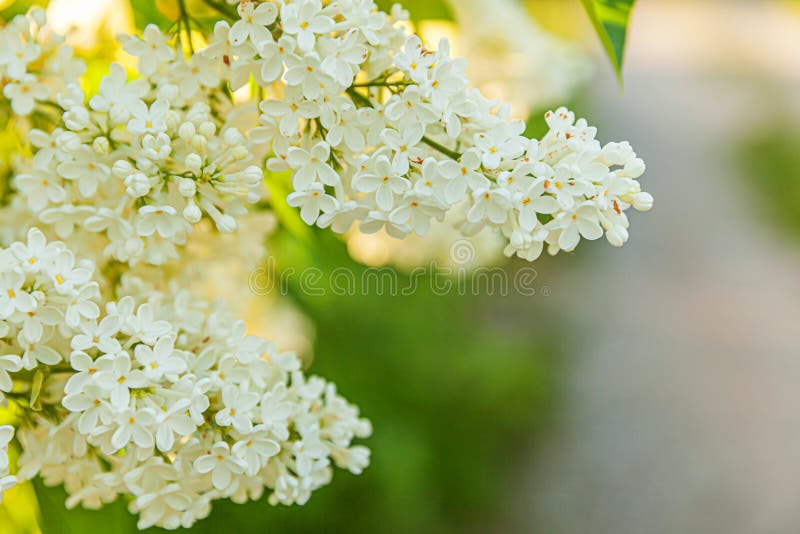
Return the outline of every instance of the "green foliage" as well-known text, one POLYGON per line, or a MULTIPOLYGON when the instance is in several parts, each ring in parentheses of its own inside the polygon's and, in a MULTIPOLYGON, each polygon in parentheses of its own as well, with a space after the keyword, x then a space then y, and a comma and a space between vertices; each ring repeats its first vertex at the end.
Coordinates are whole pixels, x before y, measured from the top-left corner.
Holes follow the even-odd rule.
POLYGON ((752 130, 736 144, 733 155, 739 173, 751 188, 754 195, 755 208, 777 229, 796 239, 800 239, 800 149, 800 129, 797 125, 782 119, 774 122, 768 122, 752 130))
POLYGON ((288 205, 287 200, 288 195, 293 191, 291 180, 291 171, 287 171, 278 173, 267 171, 265 181, 270 192, 269 207, 275 215, 281 227, 291 233, 292 236, 306 243, 310 242, 311 236, 311 228, 301 219, 299 210, 288 205))
POLYGON ((106 532, 117 534, 132 534, 137 532, 135 519, 127 510, 124 502, 120 499, 103 507, 102 511, 92 511, 81 508, 67 510, 64 504, 68 494, 61 487, 51 488, 46 487, 40 480, 36 478, 34 485, 41 512, 40 527, 43 534, 81 534, 106 532))
POLYGON ((0 9, 0 21, 9 21, 15 16, 20 15, 24 15, 31 7, 36 6, 45 7, 47 4, 47 0, 18 0, 13 2, 7 7, 0 9))
POLYGON ((622 85, 622 70, 627 29, 632 8, 635 0, 581 0, 611 62, 620 83, 622 85))
MULTIPOLYGON (((448 0, 404 0, 400 3, 408 10, 412 21, 416 23, 422 20, 432 19, 437 20, 453 20, 454 17, 448 0)), ((376 0, 378 7, 388 13, 397 0, 376 0)))
POLYGON ((162 13, 158 8, 156 0, 130 0, 132 9, 134 16, 134 22, 137 29, 141 30, 149 24, 156 24, 161 30, 165 30, 171 26, 173 21, 162 13))

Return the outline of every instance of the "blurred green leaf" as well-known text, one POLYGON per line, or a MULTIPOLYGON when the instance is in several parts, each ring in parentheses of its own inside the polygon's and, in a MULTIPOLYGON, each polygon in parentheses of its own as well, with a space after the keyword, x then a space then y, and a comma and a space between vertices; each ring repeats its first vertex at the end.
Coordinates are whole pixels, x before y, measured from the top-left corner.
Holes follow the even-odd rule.
POLYGON ((47 3, 46 0, 18 0, 13 2, 7 7, 0 10, 0 19, 7 21, 10 21, 14 16, 23 15, 33 6, 45 7, 47 3))
POLYGON ((632 8, 635 0, 581 0, 584 6, 611 62, 621 86, 622 83, 622 69, 627 29, 632 8))
POLYGON ((96 511, 79 508, 68 510, 65 506, 67 495, 63 487, 50 488, 44 485, 40 479, 35 478, 34 485, 41 512, 40 527, 43 534, 83 534, 104 532, 118 534, 138 533, 135 517, 128 512, 123 501, 119 499, 113 503, 105 505, 102 510, 96 511))
MULTIPOLYGON (((406 0, 402 2, 403 7, 409 11, 410 17, 413 22, 417 23, 422 20, 434 19, 439 20, 454 20, 453 13, 447 0, 406 0)), ((384 11, 389 12, 397 0, 376 0, 378 7, 384 11)))
MULTIPOLYGON (((749 125, 744 131, 741 138, 729 146, 731 160, 735 162, 735 168, 751 189, 750 205, 752 210, 758 213, 759 218, 771 224, 775 231, 781 233, 796 243, 800 242, 800 150, 800 127, 784 116, 779 116, 775 116, 758 125, 749 125)), ((781 109, 778 105, 775 110, 781 109)))
POLYGON ((288 230, 292 236, 307 244, 311 240, 312 230, 300 217, 300 210, 293 207, 289 206, 286 199, 293 190, 290 171, 282 172, 273 172, 267 171, 265 180, 270 193, 270 206, 282 227, 288 230))
POLYGON ((156 0, 131 0, 131 5, 134 16, 135 27, 140 31, 149 24, 156 24, 160 29, 165 30, 171 25, 173 21, 164 15, 158 8, 156 0))

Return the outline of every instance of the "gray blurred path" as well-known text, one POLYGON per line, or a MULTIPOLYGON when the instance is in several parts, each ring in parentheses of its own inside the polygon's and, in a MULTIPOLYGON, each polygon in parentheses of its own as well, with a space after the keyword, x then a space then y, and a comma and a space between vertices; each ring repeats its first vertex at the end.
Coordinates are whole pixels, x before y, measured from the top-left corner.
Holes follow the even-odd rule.
POLYGON ((800 247, 784 242, 761 218, 730 162, 730 141, 745 128, 764 119, 770 107, 794 102, 800 108, 800 58, 789 58, 786 48, 800 57, 800 21, 790 9, 760 2, 648 2, 639 2, 630 43, 625 97, 618 96, 612 83, 604 83, 593 115, 603 139, 630 139, 649 165, 644 184, 656 196, 656 208, 649 214, 633 216, 631 243, 621 250, 610 250, 606 244, 579 249, 574 268, 563 258, 559 265, 572 270, 552 280, 551 310, 567 317, 576 336, 565 345, 572 355, 560 424, 544 440, 527 471, 530 477, 518 494, 518 531, 550 533, 671 533, 792 534, 800 531, 800 247), (743 50, 747 40, 776 53, 763 61, 743 50))

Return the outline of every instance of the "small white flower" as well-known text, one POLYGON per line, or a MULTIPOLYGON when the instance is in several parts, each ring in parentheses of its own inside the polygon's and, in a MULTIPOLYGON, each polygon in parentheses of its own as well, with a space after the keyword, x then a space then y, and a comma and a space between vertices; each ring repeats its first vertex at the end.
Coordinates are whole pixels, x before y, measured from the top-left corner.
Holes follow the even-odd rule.
POLYGON ((237 442, 232 449, 233 454, 245 461, 247 466, 246 473, 249 476, 255 476, 261 468, 265 465, 267 460, 280 452, 280 445, 272 438, 263 425, 258 425, 242 440, 237 442))
POLYGON ((74 351, 70 357, 70 366, 77 372, 71 376, 65 385, 64 390, 68 395, 81 392, 87 385, 91 383, 99 371, 108 371, 111 367, 113 359, 107 358, 100 358, 96 361, 87 354, 79 351, 74 351))
POLYGON ((98 323, 92 322, 85 322, 81 324, 81 329, 83 333, 73 337, 71 343, 71 349, 78 351, 85 351, 94 348, 105 354, 115 354, 121 350, 121 346, 118 340, 114 337, 118 332, 118 320, 114 317, 106 317, 98 323))
POLYGON ((169 452, 174 448, 176 434, 180 438, 190 435, 195 431, 196 427, 193 421, 186 413, 191 401, 187 399, 181 399, 173 404, 169 409, 163 412, 159 413, 157 417, 156 444, 159 450, 163 452, 169 452))
POLYGON ((111 439, 111 443, 114 448, 118 450, 123 448, 127 445, 132 442, 138 447, 145 449, 153 448, 155 442, 152 428, 156 420, 152 411, 146 408, 137 410, 132 408, 121 411, 116 418, 118 426, 111 439))
POLYGON ((581 237, 588 240, 594 240, 599 238, 604 234, 599 224, 597 210, 592 204, 586 204, 581 206, 573 213, 564 213, 560 216, 549 223, 548 224, 561 230, 558 240, 558 244, 559 248, 565 251, 571 251, 576 247, 581 237))
POLYGON ((378 208, 384 211, 390 211, 394 204, 395 195, 400 195, 409 189, 409 180, 404 176, 408 170, 408 160, 401 159, 390 162, 388 158, 380 155, 375 162, 373 169, 356 176, 353 181, 353 187, 358 191, 365 193, 374 193, 378 208))
POLYGON ((177 380, 178 375, 186 369, 186 364, 179 351, 174 350, 174 340, 169 336, 165 336, 158 339, 153 348, 145 344, 137 345, 135 349, 135 358, 142 366, 145 377, 151 381, 159 381, 163 378, 173 381, 177 380))
POLYGON ((98 111, 108 111, 115 122, 121 124, 129 119, 132 108, 147 94, 149 87, 146 79, 138 79, 127 83, 127 76, 121 64, 115 62, 110 65, 108 74, 101 80, 98 93, 90 99, 89 104, 92 108, 98 111))
POLYGON ((153 24, 148 24, 143 31, 143 39, 136 37, 130 37, 123 44, 125 51, 131 55, 139 58, 139 63, 138 68, 141 73, 149 76, 155 72, 159 67, 172 59, 175 54, 174 50, 168 43, 170 36, 162 34, 158 27, 153 24))
POLYGON ((4 319, 8 317, 16 311, 25 313, 33 311, 37 305, 36 300, 22 287, 26 282, 25 276, 19 272, 15 271, 8 271, 10 272, 0 273, 0 319, 4 319))
POLYGON ((474 203, 467 214, 467 220, 474 223, 487 220, 494 224, 501 224, 507 221, 511 200, 507 191, 489 186, 484 188, 476 189, 473 193, 474 203))
POLYGON ((331 213, 337 208, 338 204, 335 198, 325 193, 324 185, 318 183, 313 183, 302 191, 297 191, 288 195, 287 202, 289 206, 302 208, 300 214, 302 219, 306 224, 313 225, 321 213, 331 213))
POLYGON ((277 19, 278 10, 274 4, 267 2, 256 5, 252 2, 241 2, 237 8, 240 19, 231 26, 228 34, 228 38, 232 45, 237 46, 241 45, 249 38, 255 46, 259 46, 266 42, 272 41, 272 35, 267 27, 273 23, 277 19))
POLYGON ((33 212, 41 212, 49 203, 54 204, 62 202, 66 197, 66 192, 57 178, 51 174, 41 170, 35 169, 31 174, 22 174, 15 177, 14 182, 16 187, 25 195, 28 205, 33 212))
POLYGON ((11 355, 0 356, 0 392, 10 392, 13 386, 12 380, 9 373, 14 373, 22 369, 22 362, 19 356, 11 354, 11 355))
POLYGON ((153 206, 147 205, 139 208, 139 220, 137 226, 137 230, 141 236, 150 236, 157 232, 162 238, 169 238, 177 234, 184 228, 185 222, 177 213, 176 209, 169 205, 153 206))
POLYGON ((318 180, 324 184, 333 186, 339 184, 339 176, 328 163, 330 156, 330 148, 328 144, 324 142, 319 142, 309 150, 297 147, 292 147, 289 151, 288 162, 295 171, 293 177, 293 182, 295 189, 300 190, 308 189, 314 182, 318 180))
POLYGON ((229 445, 225 442, 217 442, 211 448, 206 455, 201 456, 194 461, 194 468, 200 473, 211 473, 212 483, 215 488, 220 491, 224 491, 230 486, 233 476, 241 474, 245 471, 246 467, 245 461, 232 454, 229 445))
POLYGON ((90 385, 82 389, 82 391, 66 395, 62 400, 62 404, 68 411, 80 413, 77 429, 81 434, 86 435, 93 434, 100 425, 107 426, 112 423, 113 413, 111 406, 107 399, 107 394, 101 387, 90 385))
POLYGON ((36 101, 45 100, 49 95, 47 88, 38 81, 35 76, 29 74, 24 76, 18 81, 13 81, 6 84, 3 89, 3 94, 11 100, 11 106, 14 113, 18 115, 27 115, 33 111, 36 101))
POLYGON ((114 356, 105 356, 100 359, 110 358, 111 364, 109 369, 98 372, 96 376, 96 383, 109 392, 112 404, 116 407, 125 407, 129 405, 130 401, 130 390, 133 389, 146 387, 148 382, 144 374, 141 370, 132 369, 132 363, 129 355, 125 352, 121 352, 114 356))
POLYGON ((97 156, 89 147, 82 146, 80 150, 73 153, 73 159, 68 161, 64 161, 59 164, 57 168, 59 174, 66 179, 76 182, 81 195, 88 198, 95 194, 99 185, 105 181, 110 175, 110 171, 108 167, 98 161, 97 156))
POLYGON ((252 430, 252 418, 255 408, 259 401, 259 394, 248 392, 246 389, 231 385, 227 385, 222 390, 222 400, 225 407, 217 413, 215 419, 216 423, 221 426, 232 426, 239 432, 243 434, 249 434, 252 430))
POLYGON ((144 102, 140 100, 132 102, 129 110, 132 116, 127 124, 127 128, 130 133, 134 135, 141 135, 145 133, 157 134, 166 131, 167 127, 166 122, 166 116, 170 106, 169 101, 162 99, 157 99, 148 107, 144 102))
POLYGON ((322 34, 330 32, 334 26, 334 20, 322 13, 322 3, 318 0, 303 0, 305 1, 282 5, 281 11, 281 21, 285 32, 296 36, 298 45, 302 51, 307 52, 313 50, 315 43, 315 34, 322 34))

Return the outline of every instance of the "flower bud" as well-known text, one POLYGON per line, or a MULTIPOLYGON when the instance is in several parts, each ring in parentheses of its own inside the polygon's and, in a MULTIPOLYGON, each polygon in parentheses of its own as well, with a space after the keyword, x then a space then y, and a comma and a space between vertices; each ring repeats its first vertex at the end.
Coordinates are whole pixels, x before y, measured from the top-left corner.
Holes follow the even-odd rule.
POLYGON ((148 177, 142 173, 133 173, 126 177, 124 182, 126 187, 127 194, 135 198, 141 197, 147 195, 150 190, 150 185, 148 177))
POLYGON ((64 123, 70 130, 77 131, 83 130, 89 124, 89 113, 87 109, 81 106, 73 106, 68 111, 63 114, 63 119, 64 123))
POLYGON ((200 221, 202 217, 202 213, 199 207, 191 200, 182 211, 182 215, 189 223, 194 224, 200 221))
POLYGON ((174 100, 178 97, 180 93, 179 89, 176 85, 172 84, 164 84, 159 87, 157 93, 157 98, 161 98, 170 101, 174 100))
POLYGON ((246 159, 249 155, 248 149, 244 146, 240 145, 233 149, 232 154, 233 158, 238 161, 246 159))
POLYGON ((190 122, 185 122, 180 125, 178 129, 178 133, 179 137, 185 141, 189 141, 196 134, 196 130, 194 124, 190 122))
POLYGON ((225 214, 221 214, 215 218, 215 222, 217 227, 220 232, 226 234, 235 232, 237 228, 237 224, 235 220, 232 216, 225 214))
POLYGON ((197 134, 193 136, 191 141, 191 145, 193 149, 199 152, 204 152, 207 145, 207 139, 202 135, 197 134))
POLYGON ((209 121, 205 121, 200 124, 198 131, 201 135, 207 138, 213 136, 216 130, 216 127, 213 122, 209 121))
POLYGON ((56 142, 59 147, 60 148, 67 152, 74 152, 79 150, 82 144, 82 142, 79 136, 73 132, 64 131, 57 135, 56 142))
POLYGON ((636 210, 641 211, 647 211, 651 209, 653 205, 654 200, 652 196, 648 193, 644 192, 640 192, 635 195, 633 201, 633 205, 636 210))
POLYGON ((231 145, 236 145, 241 144, 244 140, 244 138, 239 131, 235 128, 227 128, 223 134, 223 139, 226 144, 231 145))
POLYGON ((124 107, 120 106, 112 106, 109 112, 109 116, 113 124, 124 124, 128 121, 130 117, 130 113, 124 107))
POLYGON ((141 253, 144 248, 144 240, 137 236, 132 236, 124 242, 124 250, 128 257, 133 257, 141 253))
POLYGON ((615 247, 619 247, 623 245, 628 239, 628 233, 627 229, 620 225, 610 226, 606 232, 606 237, 609 243, 615 247))
POLYGON ((127 160, 118 160, 113 164, 112 169, 112 173, 115 177, 120 178, 124 178, 134 172, 134 168, 132 164, 127 160))
POLYGON ((200 174, 202 168, 203 162, 202 158, 198 154, 190 153, 185 159, 184 163, 188 171, 194 174, 200 174))
POLYGON ((624 167, 624 172, 626 176, 634 179, 639 177, 644 174, 646 168, 643 160, 639 158, 634 158, 626 163, 624 167))
POLYGON ((176 111, 171 110, 167 113, 165 121, 169 129, 173 129, 177 127, 179 123, 180 117, 176 111))
POLYGON ((100 136, 95 138, 92 145, 93 151, 98 155, 104 155, 109 153, 110 149, 110 144, 108 138, 104 136, 100 136))
POLYGON ((192 197, 196 194, 196 187, 195 183, 192 179, 188 178, 184 178, 179 181, 178 186, 178 190, 180 195, 187 198, 192 197))
POLYGON ((241 172, 242 180, 244 183, 250 187, 258 186, 264 178, 263 170, 259 167, 254 165, 250 165, 245 169, 241 172))

